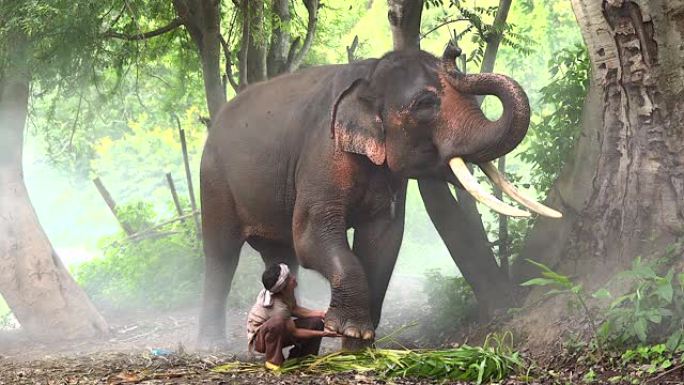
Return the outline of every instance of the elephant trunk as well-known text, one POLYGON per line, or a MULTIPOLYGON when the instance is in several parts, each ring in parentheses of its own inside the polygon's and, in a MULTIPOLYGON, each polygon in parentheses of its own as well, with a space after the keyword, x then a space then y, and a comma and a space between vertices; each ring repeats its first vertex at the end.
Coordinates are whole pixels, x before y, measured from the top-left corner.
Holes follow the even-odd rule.
POLYGON ((446 70, 445 81, 460 94, 471 95, 493 95, 499 98, 503 106, 502 116, 497 121, 491 121, 485 117, 481 109, 476 104, 467 109, 469 116, 464 118, 464 140, 459 143, 458 149, 464 159, 471 162, 478 163, 487 162, 506 154, 515 148, 523 139, 527 131, 530 120, 530 107, 528 97, 520 85, 512 79, 504 75, 488 73, 467 75, 454 71, 446 70))

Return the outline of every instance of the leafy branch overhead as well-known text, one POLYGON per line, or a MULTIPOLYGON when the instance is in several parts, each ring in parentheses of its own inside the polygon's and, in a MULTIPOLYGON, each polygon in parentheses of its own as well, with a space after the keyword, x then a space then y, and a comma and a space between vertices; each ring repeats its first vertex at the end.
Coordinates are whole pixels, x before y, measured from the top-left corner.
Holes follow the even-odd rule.
POLYGON ((502 1, 499 6, 491 6, 485 7, 477 6, 469 7, 465 5, 463 1, 455 0, 448 1, 440 0, 427 0, 424 4, 427 9, 434 7, 445 7, 444 16, 436 21, 436 25, 427 25, 427 31, 420 36, 423 38, 440 28, 460 22, 467 22, 467 26, 461 29, 455 28, 452 38, 456 41, 460 41, 466 36, 470 35, 476 46, 472 51, 466 53, 467 60, 476 64, 480 65, 484 59, 487 45, 499 39, 504 46, 510 47, 523 56, 527 56, 534 53, 534 47, 537 43, 526 35, 528 29, 519 27, 505 20, 498 20, 496 16, 501 16, 499 10, 503 7, 510 7, 510 2, 502 1), (447 9, 455 9, 455 14, 450 13, 447 9), (492 19, 493 23, 487 23, 487 19, 492 19))

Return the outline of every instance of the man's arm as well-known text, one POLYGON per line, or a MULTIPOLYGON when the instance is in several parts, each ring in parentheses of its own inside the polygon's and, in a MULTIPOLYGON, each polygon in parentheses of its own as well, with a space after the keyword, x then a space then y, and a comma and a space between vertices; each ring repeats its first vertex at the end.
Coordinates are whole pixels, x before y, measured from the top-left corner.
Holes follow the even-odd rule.
POLYGON ((325 330, 313 330, 309 329, 297 328, 293 320, 287 320, 287 330, 293 337, 298 338, 304 339, 320 337, 341 337, 341 335, 336 332, 325 330))
POLYGON ((300 318, 321 318, 321 319, 325 318, 326 312, 325 310, 313 310, 299 306, 296 303, 292 311, 293 315, 300 318))

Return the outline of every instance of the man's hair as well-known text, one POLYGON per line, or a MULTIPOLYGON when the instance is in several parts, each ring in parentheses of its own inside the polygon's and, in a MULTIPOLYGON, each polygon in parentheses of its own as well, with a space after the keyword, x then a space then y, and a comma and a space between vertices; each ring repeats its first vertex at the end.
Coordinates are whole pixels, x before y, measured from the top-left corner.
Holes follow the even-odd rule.
POLYGON ((264 288, 268 290, 272 288, 277 282, 281 272, 281 268, 279 264, 272 264, 266 269, 262 275, 262 281, 264 288))

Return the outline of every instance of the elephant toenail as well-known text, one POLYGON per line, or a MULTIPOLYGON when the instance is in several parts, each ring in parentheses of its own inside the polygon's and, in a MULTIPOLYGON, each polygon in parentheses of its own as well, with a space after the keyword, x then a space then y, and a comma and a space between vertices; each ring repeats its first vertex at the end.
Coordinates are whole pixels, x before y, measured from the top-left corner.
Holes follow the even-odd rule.
POLYGON ((360 331, 355 327, 350 327, 345 329, 344 334, 345 335, 349 337, 356 338, 360 338, 361 336, 360 331))

